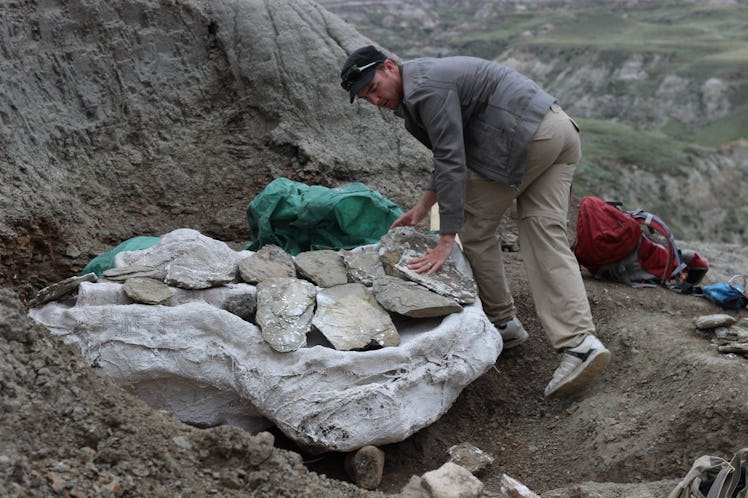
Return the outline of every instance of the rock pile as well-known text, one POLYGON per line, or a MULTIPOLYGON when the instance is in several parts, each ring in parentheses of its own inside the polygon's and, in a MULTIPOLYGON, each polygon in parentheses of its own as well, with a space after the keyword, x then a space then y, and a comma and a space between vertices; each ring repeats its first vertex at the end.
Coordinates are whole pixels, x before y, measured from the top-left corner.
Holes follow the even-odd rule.
POLYGON ((693 320, 695 327, 701 332, 706 335, 712 334, 712 342, 717 345, 718 351, 725 354, 739 354, 748 355, 748 318, 739 319, 729 314, 717 314, 705 315, 697 317, 693 320))
POLYGON ((80 349, 84 357, 154 407, 168 410, 184 421, 201 425, 234 424, 256 432, 272 423, 308 451, 351 451, 364 446, 397 442, 437 420, 452 404, 462 389, 494 364, 501 349, 501 337, 482 312, 469 266, 457 248, 444 267, 431 278, 412 273, 404 262, 436 242, 436 238, 403 228, 390 231, 378 244, 347 251, 314 251, 293 257, 276 247, 266 246, 257 252, 236 251, 193 230, 180 229, 163 236, 160 243, 147 249, 117 254, 114 268, 103 273, 104 280, 80 282, 75 298, 55 301, 31 310, 30 316, 80 349))

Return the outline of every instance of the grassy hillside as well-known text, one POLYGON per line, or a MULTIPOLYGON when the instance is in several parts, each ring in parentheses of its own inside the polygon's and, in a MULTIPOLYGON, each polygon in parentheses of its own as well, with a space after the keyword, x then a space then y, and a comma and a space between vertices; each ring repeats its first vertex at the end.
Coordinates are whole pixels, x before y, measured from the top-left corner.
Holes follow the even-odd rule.
POLYGON ((532 51, 541 60, 561 58, 567 60, 570 67, 579 67, 592 59, 614 65, 621 64, 635 55, 659 56, 657 67, 648 69, 647 79, 624 85, 614 81, 604 90, 611 93, 624 92, 651 96, 666 74, 701 81, 711 78, 720 78, 733 83, 730 97, 731 109, 727 115, 706 123, 690 124, 671 119, 660 131, 678 140, 706 146, 714 146, 748 136, 748 5, 687 5, 657 2, 633 6, 617 6, 613 3, 518 10, 480 9, 487 3, 476 0, 464 7, 435 5, 429 13, 436 21, 435 25, 419 23, 418 19, 400 19, 395 22, 386 9, 373 10, 365 21, 356 26, 374 40, 406 58, 419 55, 473 55, 490 59, 498 58, 509 49, 532 51))
POLYGON ((608 163, 614 161, 625 167, 637 167, 655 174, 678 174, 679 166, 683 164, 689 154, 710 152, 709 148, 677 140, 660 131, 649 131, 609 121, 590 119, 577 119, 582 131, 584 155, 579 170, 588 174, 594 173, 594 165, 608 163))

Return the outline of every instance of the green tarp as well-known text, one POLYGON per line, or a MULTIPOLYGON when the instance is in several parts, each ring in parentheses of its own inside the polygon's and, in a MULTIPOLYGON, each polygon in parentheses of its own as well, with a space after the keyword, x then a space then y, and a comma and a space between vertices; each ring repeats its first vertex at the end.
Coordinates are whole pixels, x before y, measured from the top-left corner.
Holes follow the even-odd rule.
POLYGON ((377 192, 360 183, 353 183, 335 188, 305 185, 286 178, 278 178, 272 182, 252 200, 247 209, 247 218, 252 238, 246 249, 257 251, 265 244, 273 244, 282 248, 291 255, 310 250, 331 249, 349 249, 362 245, 376 243, 388 230, 390 226, 403 212, 399 207, 377 192))

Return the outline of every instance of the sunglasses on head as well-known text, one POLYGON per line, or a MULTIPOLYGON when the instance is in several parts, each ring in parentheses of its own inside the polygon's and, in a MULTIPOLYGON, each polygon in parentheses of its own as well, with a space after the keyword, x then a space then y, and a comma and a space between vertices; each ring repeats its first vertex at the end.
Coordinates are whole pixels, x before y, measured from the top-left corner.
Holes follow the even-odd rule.
POLYGON ((381 60, 378 60, 359 67, 355 64, 348 68, 342 76, 341 86, 345 90, 350 90, 355 83, 360 80, 365 70, 371 67, 379 64, 385 61, 381 60))

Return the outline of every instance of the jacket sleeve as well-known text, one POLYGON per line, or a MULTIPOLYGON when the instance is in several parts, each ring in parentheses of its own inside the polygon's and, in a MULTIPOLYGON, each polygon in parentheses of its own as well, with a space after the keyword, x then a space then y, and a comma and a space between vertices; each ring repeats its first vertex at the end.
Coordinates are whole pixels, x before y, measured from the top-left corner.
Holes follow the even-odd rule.
POLYGON ((464 217, 464 203, 466 176, 465 155, 461 109, 459 98, 456 92, 451 89, 431 88, 418 99, 417 111, 419 120, 427 131, 433 155, 433 169, 430 182, 427 189, 436 191, 439 205, 440 225, 440 233, 460 233, 463 227, 464 217))

